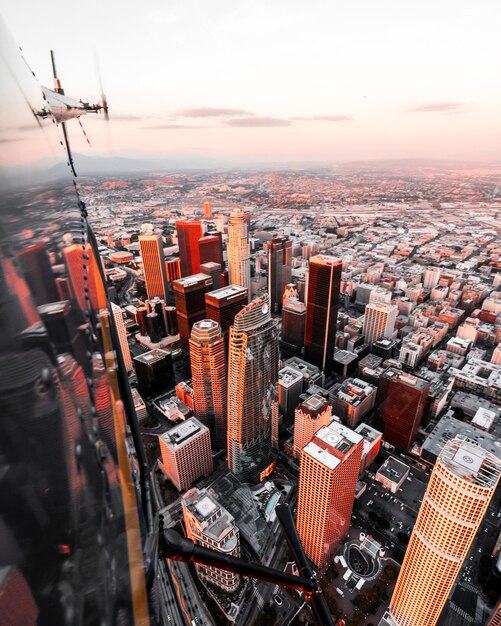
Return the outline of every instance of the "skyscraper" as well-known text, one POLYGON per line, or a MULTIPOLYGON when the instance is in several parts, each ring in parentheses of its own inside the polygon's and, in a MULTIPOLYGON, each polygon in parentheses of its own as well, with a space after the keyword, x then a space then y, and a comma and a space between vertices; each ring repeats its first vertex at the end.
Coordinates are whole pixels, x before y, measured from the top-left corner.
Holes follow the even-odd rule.
POLYGON ((305 340, 305 360, 319 367, 327 374, 332 371, 336 332, 337 316, 342 268, 342 261, 334 257, 325 255, 316 255, 310 259, 308 282, 305 340))
POLYGON ((283 300, 282 315, 282 327, 281 342, 291 350, 297 351, 304 345, 304 338, 306 314, 306 305, 294 296, 283 300))
POLYGON ((286 236, 275 236, 271 241, 264 244, 263 248, 267 254, 268 266, 268 292, 270 296, 271 309, 273 313, 280 312, 282 307, 282 298, 284 291, 285 285, 289 283, 291 278, 292 241, 286 236))
POLYGON ((205 319, 193 325, 189 342, 193 392, 196 417, 211 430, 212 437, 220 448, 226 448, 226 417, 227 389, 225 343, 218 323, 212 320, 205 319))
POLYGON ((198 242, 199 250, 199 258, 200 264, 211 262, 218 263, 221 267, 223 272, 224 269, 224 265, 222 243, 222 234, 217 231, 207 233, 201 237, 198 242))
POLYGON ((198 243, 202 233, 202 227, 200 222, 196 221, 189 221, 181 220, 176 222, 176 228, 178 241, 180 262, 181 266, 181 276, 184 277, 199 273, 200 271, 200 256, 198 243))
POLYGON ((212 290, 212 280, 210 276, 201 273, 179 279, 173 282, 177 318, 180 337, 185 347, 187 348, 192 327, 196 321, 200 321, 206 317, 205 312, 205 294, 212 290))
POLYGON ((325 399, 318 395, 311 395, 295 409, 294 432, 294 439, 293 450, 294 456, 299 457, 300 453, 306 445, 310 442, 317 431, 324 426, 326 426, 330 423, 332 414, 332 407, 325 399))
POLYGON ((200 264, 200 272, 207 275, 211 276, 213 283, 213 290, 221 289, 222 285, 222 269, 220 264, 212 261, 208 261, 200 264))
POLYGON ((388 368, 380 377, 376 400, 378 422, 382 427, 384 439, 394 445, 402 448, 409 449, 415 438, 420 425, 424 419, 430 383, 425 380, 394 368, 388 368))
POLYGON ((236 315, 245 307, 248 302, 248 293, 246 289, 237 285, 229 285, 229 286, 216 289, 205 294, 205 302, 207 318, 214 320, 220 325, 223 336, 228 338, 230 328, 233 324, 236 315))
MULTIPOLYGON (((184 494, 181 501, 187 536, 197 544, 236 557, 240 556, 240 546, 239 531, 231 514, 217 502, 213 495, 206 489, 192 488, 184 494)), ((226 592, 232 592, 238 587, 240 578, 238 574, 210 566, 202 565, 196 565, 196 570, 201 578, 215 585, 219 589, 226 592)))
POLYGON ((207 218, 212 218, 212 210, 211 203, 209 202, 204 202, 204 217, 207 218))
POLYGON ((365 311, 363 331, 367 343, 371 344, 381 337, 390 338, 392 337, 399 308, 395 305, 388 304, 377 302, 379 303, 371 303, 366 306, 365 311))
POLYGON ((276 322, 272 320, 269 308, 269 297, 267 294, 255 299, 235 316, 234 324, 230 330, 228 381, 228 461, 230 470, 245 480, 256 480, 269 465, 271 460, 271 428, 270 419, 272 402, 277 399, 278 359, 278 334, 276 322))
POLYGON ((322 568, 333 555, 339 542, 348 530, 354 501, 356 485, 359 475, 363 446, 363 437, 333 419, 330 424, 321 428, 303 449, 300 455, 300 468, 296 527, 307 556, 318 568, 322 568))
POLYGON ((128 371, 132 370, 132 360, 129 346, 127 338, 127 332, 126 330, 121 307, 111 303, 111 309, 115 322, 121 351, 125 366, 128 371))
POLYGON ((213 471, 212 454, 209 429, 192 416, 159 436, 159 442, 163 465, 169 478, 179 491, 188 489, 194 481, 201 477, 210 475, 213 471))
POLYGON ((229 271, 229 280, 230 284, 238 285, 247 289, 249 299, 251 291, 250 270, 250 251, 248 221, 244 215, 240 210, 235 210, 230 213, 228 225, 228 237, 227 252, 229 271))
POLYGON ((501 474, 501 461, 471 440, 455 438, 446 443, 436 462, 415 524, 391 601, 387 622, 399 626, 435 626, 493 496, 501 474))
POLYGON ((148 298, 151 299, 158 296, 166 300, 167 296, 167 283, 164 254, 163 249, 163 243, 161 235, 152 233, 139 236, 139 241, 148 298))

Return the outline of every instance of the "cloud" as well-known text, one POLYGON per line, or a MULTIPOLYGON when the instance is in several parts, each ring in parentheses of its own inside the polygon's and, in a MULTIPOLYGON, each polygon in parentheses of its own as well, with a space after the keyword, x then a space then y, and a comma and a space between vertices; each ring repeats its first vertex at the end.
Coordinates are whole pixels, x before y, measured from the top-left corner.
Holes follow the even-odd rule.
POLYGON ((344 115, 317 115, 313 116, 300 116, 289 118, 294 121, 314 121, 337 122, 351 121, 354 119, 350 116, 344 115))
POLYGON ((232 127, 283 127, 292 125, 290 120, 288 120, 270 117, 256 117, 242 117, 225 120, 224 125, 232 127))
POLYGON ((181 110, 176 112, 174 116, 178 117, 195 118, 222 117, 247 116, 251 116, 255 114, 242 109, 223 108, 203 107, 198 108, 194 108, 181 110))
POLYGON ((146 129, 155 130, 165 130, 186 129, 194 129, 207 128, 207 126, 199 125, 175 124, 161 124, 157 125, 143 127, 146 129))
POLYGON ((138 121, 142 119, 144 119, 140 116, 135 115, 119 114, 115 114, 111 114, 113 120, 118 121, 127 121, 125 122, 134 121, 138 121))
POLYGON ((464 103, 452 102, 445 102, 443 103, 428 103, 420 105, 407 109, 407 112, 442 112, 446 113, 460 110, 463 106, 464 103))

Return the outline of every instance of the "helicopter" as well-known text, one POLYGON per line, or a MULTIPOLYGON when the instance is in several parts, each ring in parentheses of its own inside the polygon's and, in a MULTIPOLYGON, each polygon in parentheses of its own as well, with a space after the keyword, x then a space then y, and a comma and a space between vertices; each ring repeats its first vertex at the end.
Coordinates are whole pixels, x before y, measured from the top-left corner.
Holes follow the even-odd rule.
POLYGON ((72 119, 77 119, 84 135, 90 146, 89 139, 85 131, 79 118, 88 113, 96 113, 103 112, 105 121, 109 120, 108 106, 107 99, 101 87, 101 99, 97 104, 92 104, 66 96, 63 88, 57 74, 54 51, 50 50, 51 59, 54 81, 54 90, 41 86, 42 95, 46 104, 41 110, 33 111, 35 117, 45 119, 52 118, 55 123, 61 126, 68 154, 69 164, 74 175, 77 175, 75 169, 66 127, 66 122, 72 119))

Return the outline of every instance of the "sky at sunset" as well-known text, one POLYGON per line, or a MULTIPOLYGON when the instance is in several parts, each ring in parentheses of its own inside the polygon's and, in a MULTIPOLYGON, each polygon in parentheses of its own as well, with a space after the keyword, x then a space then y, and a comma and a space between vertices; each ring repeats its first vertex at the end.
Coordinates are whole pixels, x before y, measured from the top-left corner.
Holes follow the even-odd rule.
POLYGON ((111 125, 88 115, 82 119, 94 147, 88 148, 76 121, 69 128, 74 152, 105 154, 195 156, 235 162, 316 162, 419 157, 501 162, 501 2, 497 0, 304 0, 167 0, 79 2, 52 0, 49 4, 24 0, 0 0, 1 14, 41 83, 52 87, 49 48, 55 49, 59 74, 68 95, 91 101, 99 99, 99 84, 95 69, 94 47, 97 51, 110 107, 111 125))

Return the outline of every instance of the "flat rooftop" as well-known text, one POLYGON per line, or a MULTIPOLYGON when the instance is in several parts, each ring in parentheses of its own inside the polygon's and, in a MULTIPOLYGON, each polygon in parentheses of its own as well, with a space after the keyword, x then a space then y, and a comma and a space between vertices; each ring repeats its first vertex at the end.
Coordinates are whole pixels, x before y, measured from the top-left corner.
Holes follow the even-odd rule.
POLYGON ((436 425, 423 444, 421 449, 424 456, 438 457, 445 446, 449 441, 456 437, 466 438, 475 443, 494 455, 501 460, 501 441, 496 437, 491 434, 446 414, 436 425))
POLYGON ((382 377, 389 379, 396 380, 407 385, 419 390, 423 390, 427 387, 429 383, 425 380, 411 374, 402 371, 392 367, 391 367, 382 374, 382 377))
POLYGON ((342 461, 336 457, 327 450, 322 448, 312 441, 306 445, 303 449, 303 453, 306 453, 329 469, 332 470, 336 468, 342 461))
POLYGON ((208 429, 198 421, 192 417, 162 434, 161 437, 168 445, 178 446, 184 443, 197 434, 208 429))
POLYGON ((247 294, 247 289, 243 287, 236 285, 231 285, 224 287, 211 291, 206 294, 206 297, 213 298, 218 300, 225 299, 231 299, 234 297, 243 296, 247 294))
POLYGON ((354 431, 359 434, 366 440, 373 442, 377 440, 378 438, 382 436, 382 432, 365 423, 360 423, 354 431))
POLYGON ((279 384, 287 388, 296 383, 303 381, 303 374, 295 369, 291 367, 286 366, 279 371, 279 384))
POLYGON ((401 481, 409 473, 410 467, 404 463, 390 455, 380 467, 377 471, 377 473, 391 481, 397 483, 401 481))
POLYGON ((154 349, 150 351, 140 355, 134 358, 135 361, 139 361, 146 364, 152 364, 161 360, 165 358, 169 353, 163 350, 158 349, 154 349))
POLYGON ((492 454, 472 440, 460 438, 456 437, 447 444, 442 451, 439 458, 441 463, 459 477, 473 484, 485 487, 491 487, 495 486, 501 472, 501 460, 496 456, 492 454))
POLYGON ((362 441, 363 437, 359 434, 333 419, 329 425, 323 427, 316 433, 315 438, 325 443, 328 447, 337 451, 343 455, 346 455, 353 447, 362 441))

